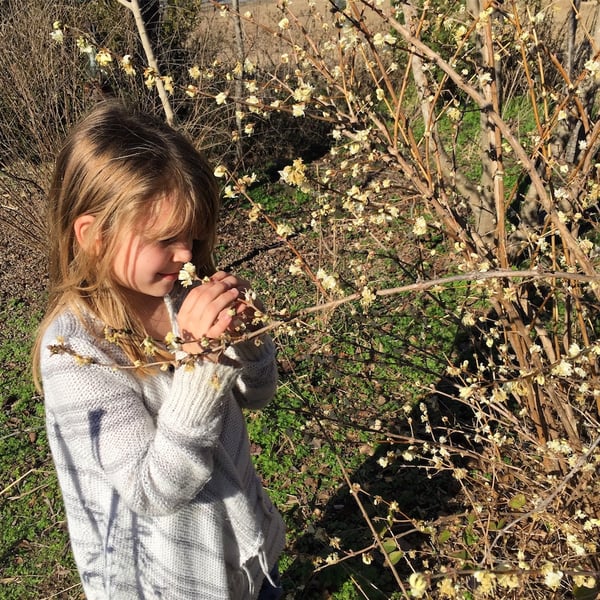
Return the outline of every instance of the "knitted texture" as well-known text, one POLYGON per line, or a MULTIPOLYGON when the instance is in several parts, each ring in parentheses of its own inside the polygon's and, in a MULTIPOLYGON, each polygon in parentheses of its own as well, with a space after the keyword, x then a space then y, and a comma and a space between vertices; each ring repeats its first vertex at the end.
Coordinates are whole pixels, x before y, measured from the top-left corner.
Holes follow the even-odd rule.
POLYGON ((249 341, 226 350, 233 366, 205 361, 191 369, 184 367, 145 376, 113 365, 127 363, 116 346, 94 336, 73 314, 64 311, 45 332, 41 365, 48 437, 63 496, 72 548, 87 600, 252 600, 257 596, 264 577, 276 563, 284 544, 284 523, 264 491, 251 462, 247 430, 241 407, 260 408, 272 398, 277 378, 273 342, 265 336, 259 346, 249 341), (69 354, 54 354, 47 348, 58 340, 80 356, 92 359, 83 365, 69 354))

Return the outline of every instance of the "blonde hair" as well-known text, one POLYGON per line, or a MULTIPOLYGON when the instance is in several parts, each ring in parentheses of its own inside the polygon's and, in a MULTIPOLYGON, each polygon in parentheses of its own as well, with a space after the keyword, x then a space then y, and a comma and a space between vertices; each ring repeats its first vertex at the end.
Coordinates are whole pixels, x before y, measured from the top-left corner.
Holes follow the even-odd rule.
MULTIPOLYGON (((161 225, 161 237, 175 237, 184 233, 193 239, 192 260, 200 276, 212 274, 215 269, 213 256, 219 207, 219 190, 212 170, 203 155, 179 132, 152 117, 134 113, 119 103, 111 101, 99 105, 71 131, 58 156, 48 198, 49 268, 50 281, 48 311, 39 329, 33 355, 34 380, 39 388, 40 344, 46 328, 59 312, 69 307, 80 315, 90 314, 106 326, 119 331, 129 331, 142 340, 146 334, 144 326, 126 301, 121 288, 114 279, 112 268, 120 234, 133 228, 142 218, 157 215, 162 202, 167 199, 175 205, 170 221, 161 225), (83 215, 95 216, 88 237, 100 240, 101 253, 86 252, 77 242, 74 226, 76 219, 83 215)), ((132 362, 148 360, 139 343, 129 343, 122 347, 132 362)))

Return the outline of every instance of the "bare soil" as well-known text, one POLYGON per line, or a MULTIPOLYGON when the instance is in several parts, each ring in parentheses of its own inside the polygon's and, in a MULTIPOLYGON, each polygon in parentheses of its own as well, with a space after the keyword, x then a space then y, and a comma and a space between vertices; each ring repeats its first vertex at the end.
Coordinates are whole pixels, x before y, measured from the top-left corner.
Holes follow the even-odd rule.
POLYGON ((36 244, 28 241, 27 237, 15 231, 0 219, 0 307, 6 307, 9 301, 30 304, 34 306, 40 306, 43 302, 42 294, 46 286, 46 259, 36 244))

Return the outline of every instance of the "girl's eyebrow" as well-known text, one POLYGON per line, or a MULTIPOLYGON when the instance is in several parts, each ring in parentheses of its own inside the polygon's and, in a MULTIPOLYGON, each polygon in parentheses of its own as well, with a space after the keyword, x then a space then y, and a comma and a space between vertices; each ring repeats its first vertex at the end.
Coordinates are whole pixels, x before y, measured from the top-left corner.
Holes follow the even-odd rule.
POLYGON ((177 223, 172 223, 155 229, 151 227, 146 228, 142 231, 142 235, 147 239, 154 240, 160 240, 184 238, 188 238, 195 239, 197 233, 193 227, 186 226, 184 227, 177 223))

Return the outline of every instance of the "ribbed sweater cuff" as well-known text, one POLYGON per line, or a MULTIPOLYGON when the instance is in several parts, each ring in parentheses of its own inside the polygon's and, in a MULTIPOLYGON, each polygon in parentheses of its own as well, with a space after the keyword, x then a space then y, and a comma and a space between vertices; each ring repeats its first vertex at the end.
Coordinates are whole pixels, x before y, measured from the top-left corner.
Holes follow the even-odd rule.
POLYGON ((171 395, 167 403, 163 404, 161 411, 164 418, 166 410, 179 424, 194 427, 213 421, 221 407, 223 399, 230 391, 240 370, 228 365, 205 361, 193 366, 182 366, 176 369, 173 380, 171 395))
POLYGON ((275 355, 275 348, 274 343, 270 336, 266 335, 261 335, 259 337, 232 345, 226 350, 225 355, 233 359, 236 359, 243 363, 254 362, 264 359, 266 356, 271 357, 275 355))

